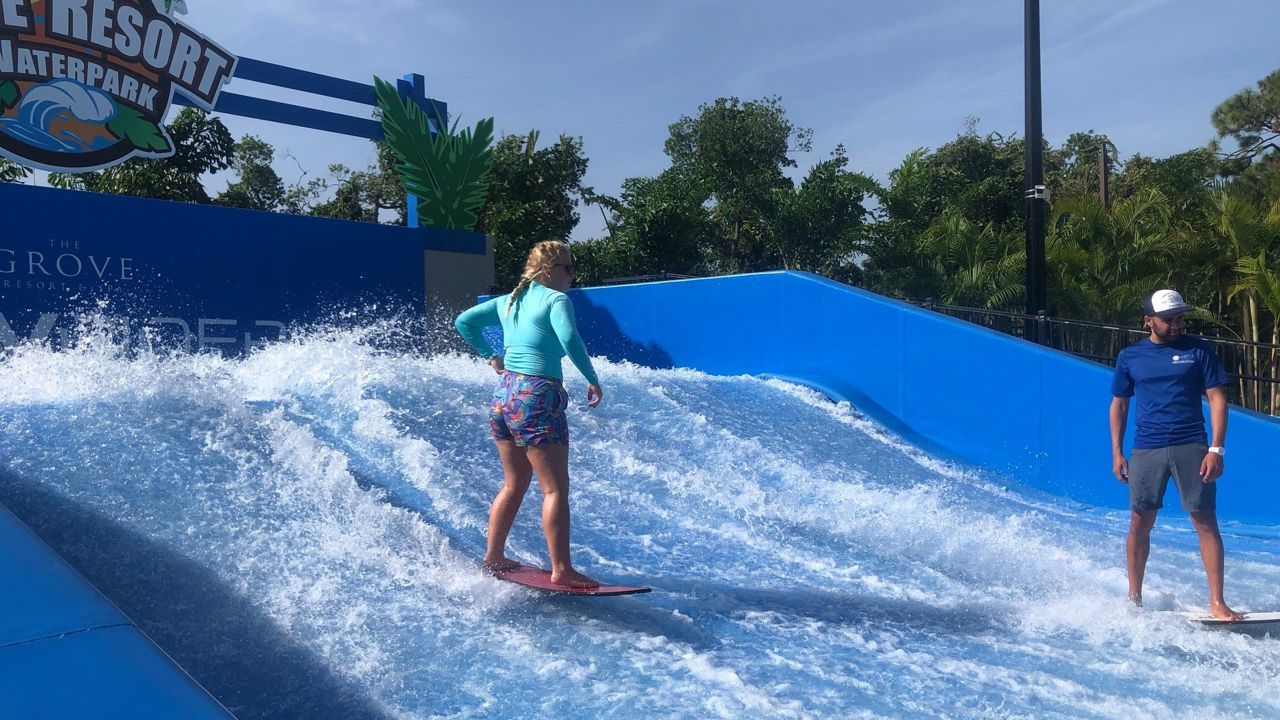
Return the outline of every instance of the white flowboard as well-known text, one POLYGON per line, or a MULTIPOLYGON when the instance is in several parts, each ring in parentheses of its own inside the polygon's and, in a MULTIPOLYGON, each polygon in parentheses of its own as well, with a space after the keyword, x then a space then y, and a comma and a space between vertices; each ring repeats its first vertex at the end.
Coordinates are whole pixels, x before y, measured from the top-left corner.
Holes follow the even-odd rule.
POLYGON ((1272 636, 1280 638, 1280 612, 1245 613, 1243 621, 1231 621, 1215 619, 1205 612, 1182 612, 1181 615, 1206 627, 1245 633, 1252 635, 1261 635, 1270 633, 1272 636))

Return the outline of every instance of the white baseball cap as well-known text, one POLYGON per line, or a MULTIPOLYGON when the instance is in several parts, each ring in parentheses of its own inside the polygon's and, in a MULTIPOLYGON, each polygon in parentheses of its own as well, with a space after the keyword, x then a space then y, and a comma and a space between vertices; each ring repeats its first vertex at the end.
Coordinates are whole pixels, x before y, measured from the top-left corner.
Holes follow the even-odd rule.
POLYGON ((1185 313, 1191 309, 1185 302, 1182 296, 1177 292, 1171 289, 1161 289, 1151 294, 1144 302, 1144 314, 1151 316, 1158 316, 1163 317, 1185 313))

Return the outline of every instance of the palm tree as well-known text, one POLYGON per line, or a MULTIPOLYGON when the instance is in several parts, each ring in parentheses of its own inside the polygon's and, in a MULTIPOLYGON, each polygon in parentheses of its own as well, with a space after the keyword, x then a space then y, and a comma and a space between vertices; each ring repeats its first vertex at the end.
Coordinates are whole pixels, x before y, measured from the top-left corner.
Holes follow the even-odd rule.
POLYGON ((1009 236, 998 232, 991 222, 980 228, 958 212, 950 211, 921 235, 917 248, 917 265, 933 273, 942 282, 939 297, 945 303, 992 309, 1011 309, 1025 297, 1025 250, 1009 236))
MULTIPOLYGON (((1261 306, 1272 318, 1270 338, 1271 347, 1267 370, 1271 379, 1271 389, 1268 400, 1269 408, 1263 408, 1259 402, 1258 409, 1265 409, 1274 414, 1280 413, 1280 368, 1277 364, 1280 341, 1280 274, 1268 266, 1265 249, 1255 257, 1242 258, 1236 265, 1237 281, 1229 290, 1229 299, 1241 295, 1247 296, 1254 307, 1261 306)), ((1262 376, 1263 369, 1258 367, 1255 358, 1255 373, 1262 376)))
MULTIPOLYGON (((1263 342, 1260 304, 1265 294, 1251 289, 1266 270, 1266 254, 1279 233, 1280 223, 1269 218, 1263 209, 1241 196, 1223 188, 1213 194, 1209 212, 1213 230, 1214 258, 1209 269, 1222 278, 1218 286, 1228 306, 1238 299, 1241 333, 1246 341, 1263 342), (1235 283, 1227 288, 1227 279, 1234 276, 1235 283)), ((1256 348, 1247 354, 1240 375, 1260 376, 1261 359, 1256 348)), ((1241 380, 1241 398, 1251 400, 1254 407, 1261 406, 1261 387, 1257 382, 1247 384, 1241 380)))
POLYGON ((1131 323, 1146 293, 1170 281, 1178 250, 1177 236, 1172 231, 1170 206, 1166 197, 1157 190, 1149 189, 1138 192, 1106 209, 1094 196, 1080 196, 1060 202, 1056 206, 1046 246, 1051 273, 1053 296, 1057 314, 1071 316, 1096 318, 1103 321, 1131 323))
MULTIPOLYGON (((1280 344, 1280 279, 1268 261, 1269 253, 1275 252, 1280 235, 1280 199, 1273 205, 1268 213, 1256 205, 1228 192, 1221 192, 1214 196, 1218 234, 1235 260, 1233 269, 1235 281, 1227 292, 1227 300, 1244 299, 1241 309, 1245 322, 1246 338, 1256 342, 1263 342, 1261 312, 1271 315, 1270 344, 1280 344)), ((1271 413, 1278 411, 1280 387, 1277 383, 1277 350, 1273 347, 1267 364, 1272 380, 1267 400, 1271 413)), ((1254 347, 1249 358, 1251 375, 1261 376, 1269 371, 1262 364, 1258 349, 1254 347)), ((1263 410, 1260 383, 1254 382, 1253 398, 1256 407, 1263 410)))
MULTIPOLYGON (((1077 196, 1056 203, 1046 243, 1052 310, 1058 316, 1086 318, 1133 327, 1141 306, 1142 298, 1154 288, 1168 283, 1177 253, 1177 236, 1172 232, 1170 203, 1163 194, 1155 190, 1142 190, 1107 209, 1095 196, 1077 196)), ((1100 337, 1086 334, 1076 343, 1064 337, 1065 349, 1093 356, 1112 357, 1120 348, 1120 337, 1112 332, 1100 337)))

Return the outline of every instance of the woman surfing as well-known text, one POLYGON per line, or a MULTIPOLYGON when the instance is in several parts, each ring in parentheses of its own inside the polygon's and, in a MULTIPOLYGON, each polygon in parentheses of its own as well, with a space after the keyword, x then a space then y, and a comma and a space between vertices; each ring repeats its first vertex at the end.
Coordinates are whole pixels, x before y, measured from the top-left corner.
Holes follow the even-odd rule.
POLYGON ((596 407, 604 395, 576 326, 572 304, 566 295, 574 276, 573 260, 568 243, 551 240, 536 244, 529 253, 521 279, 512 292, 466 310, 457 319, 454 326, 470 346, 487 359, 500 378, 490 406, 490 427, 504 471, 504 484, 491 505, 484 568, 496 573, 517 569, 521 564, 505 557, 506 540, 533 474, 537 475, 543 496, 542 521, 551 562, 551 582, 570 588, 594 588, 600 583, 574 570, 570 558, 570 532, 567 405, 568 397, 563 385, 562 360, 567 355, 589 383, 587 391, 588 407, 596 407), (484 337, 483 328, 501 325, 504 337, 504 353, 499 356, 484 337))

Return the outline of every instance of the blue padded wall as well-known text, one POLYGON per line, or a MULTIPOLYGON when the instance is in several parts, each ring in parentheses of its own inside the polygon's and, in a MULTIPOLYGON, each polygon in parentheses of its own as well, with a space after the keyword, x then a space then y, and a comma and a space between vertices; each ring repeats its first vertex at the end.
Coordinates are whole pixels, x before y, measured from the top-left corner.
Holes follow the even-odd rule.
POLYGON ((167 720, 172 718, 226 720, 232 716, 129 620, 4 507, 0 508, 0 718, 93 718, 101 720, 167 720))
POLYGON ((7 211, 0 232, 0 347, 31 339, 58 338, 61 332, 76 325, 76 316, 94 311, 96 299, 111 299, 111 314, 125 317, 133 337, 151 336, 196 350, 210 347, 235 354, 280 337, 285 326, 323 321, 329 312, 375 304, 386 314, 401 309, 420 314, 425 304, 424 250, 436 250, 485 255, 485 238, 479 233, 393 226, 0 183, 0 210, 7 211))

